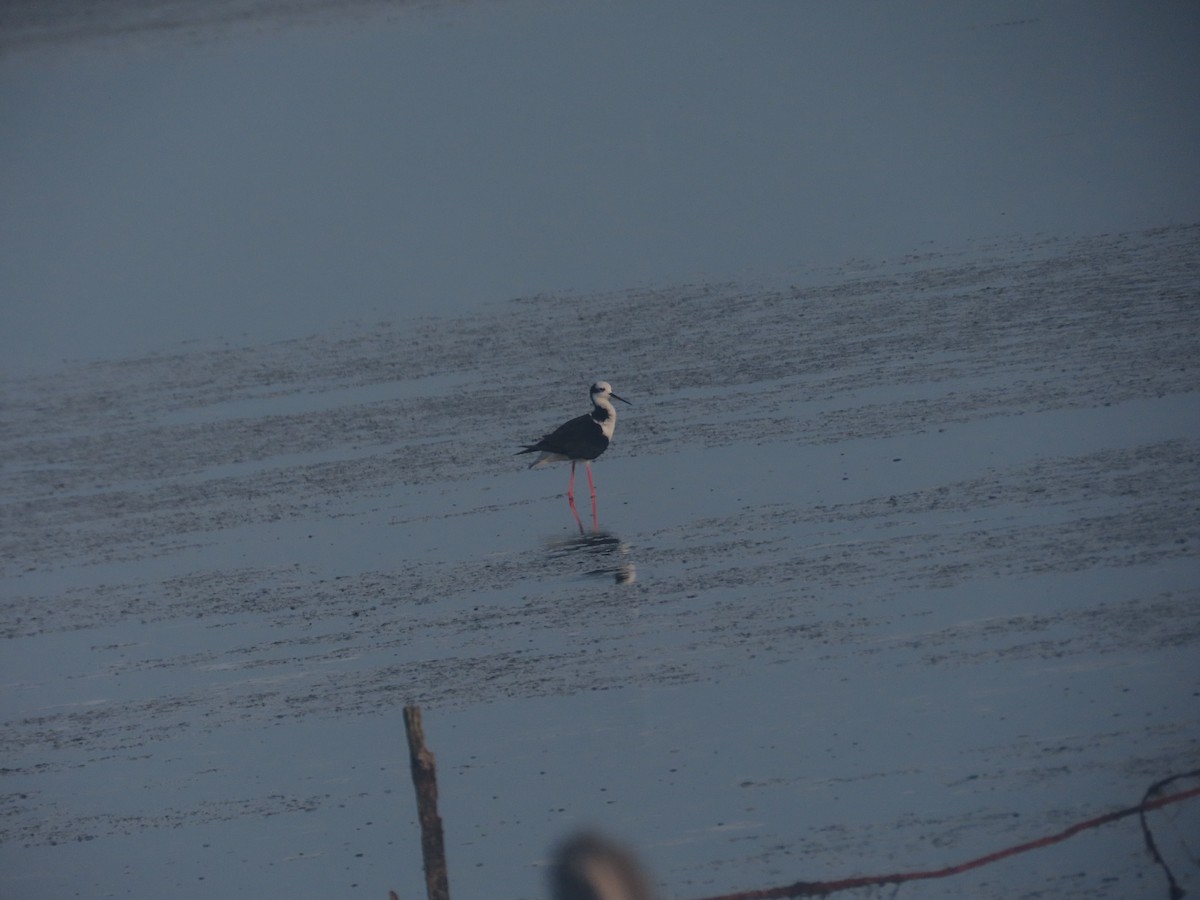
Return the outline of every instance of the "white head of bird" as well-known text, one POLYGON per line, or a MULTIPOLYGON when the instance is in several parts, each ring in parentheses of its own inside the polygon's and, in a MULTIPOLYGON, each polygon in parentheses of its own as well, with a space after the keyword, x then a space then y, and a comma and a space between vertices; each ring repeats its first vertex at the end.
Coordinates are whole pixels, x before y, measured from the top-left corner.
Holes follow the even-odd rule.
POLYGON ((597 381, 590 387, 590 395, 594 408, 592 416, 600 425, 605 437, 611 440, 615 427, 617 415, 616 409, 610 399, 615 399, 627 403, 629 402, 615 395, 610 384, 604 381, 597 381))

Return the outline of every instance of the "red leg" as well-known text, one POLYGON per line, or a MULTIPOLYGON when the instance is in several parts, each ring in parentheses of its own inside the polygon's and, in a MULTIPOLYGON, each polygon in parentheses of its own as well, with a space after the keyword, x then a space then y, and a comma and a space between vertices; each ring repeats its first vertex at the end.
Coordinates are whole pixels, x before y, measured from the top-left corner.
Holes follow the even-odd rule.
POLYGON ((598 531, 598 520, 595 488, 589 461, 586 464, 587 473, 591 495, 591 499, 593 518, 593 527, 594 531, 598 531))
POLYGON ((572 460, 572 467, 568 490, 568 500, 571 511, 577 522, 581 534, 585 533, 582 522, 575 505, 573 491, 573 484, 575 472, 575 462, 572 460))

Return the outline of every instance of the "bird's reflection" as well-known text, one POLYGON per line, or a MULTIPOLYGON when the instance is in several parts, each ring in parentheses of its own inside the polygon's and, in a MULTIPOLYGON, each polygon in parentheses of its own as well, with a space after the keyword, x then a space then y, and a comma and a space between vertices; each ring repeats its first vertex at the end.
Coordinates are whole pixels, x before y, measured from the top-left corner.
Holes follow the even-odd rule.
POLYGON ((590 533, 584 533, 576 537, 551 543, 549 548, 551 556, 557 558, 574 558, 583 560, 591 566, 582 573, 590 577, 612 577, 617 584, 633 584, 636 580, 636 566, 629 556, 629 546, 613 533, 604 531, 595 531, 590 533))

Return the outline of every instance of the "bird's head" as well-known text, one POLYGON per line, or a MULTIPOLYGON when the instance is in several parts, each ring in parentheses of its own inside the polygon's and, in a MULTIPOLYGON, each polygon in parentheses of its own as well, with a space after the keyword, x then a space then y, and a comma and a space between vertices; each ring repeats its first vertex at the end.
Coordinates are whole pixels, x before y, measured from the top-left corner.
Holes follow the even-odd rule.
POLYGON ((595 401, 606 398, 611 398, 632 405, 630 402, 614 394, 611 386, 608 382, 602 381, 597 381, 591 387, 590 392, 591 398, 595 401))

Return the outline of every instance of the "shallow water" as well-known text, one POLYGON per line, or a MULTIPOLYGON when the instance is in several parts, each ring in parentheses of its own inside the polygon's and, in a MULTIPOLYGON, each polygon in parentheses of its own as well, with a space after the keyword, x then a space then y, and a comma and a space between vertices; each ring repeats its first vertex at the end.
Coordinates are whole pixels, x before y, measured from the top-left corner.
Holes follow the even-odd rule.
MULTIPOLYGON (((0 823, 6 895, 340 895, 419 891, 419 848, 400 706, 419 702, 438 764, 455 896, 539 896, 546 852, 574 825, 595 823, 639 847, 668 897, 955 863, 1137 801, 1148 784, 1197 760, 1198 526, 1200 230, 1180 227, 1073 241, 1019 240, 818 274, 799 284, 699 284, 569 299, 547 295, 493 305, 480 314, 349 326, 298 340, 230 347, 200 343, 9 381, 3 422, 5 805, 0 823), (580 535, 564 499, 566 468, 528 471, 515 449, 586 406, 589 380, 603 377, 625 398, 613 447, 596 465, 600 532, 580 535)), ((1156 897, 1161 884, 1129 822, 905 896, 1156 897)), ((1155 815, 1175 860, 1197 815, 1194 805, 1155 815)))

